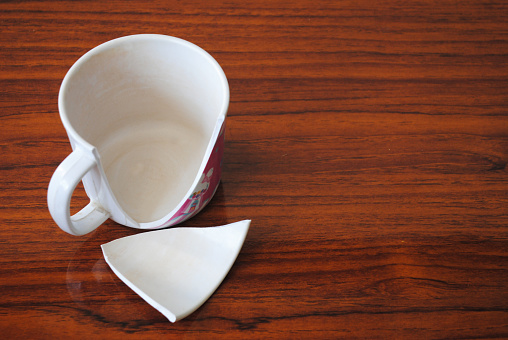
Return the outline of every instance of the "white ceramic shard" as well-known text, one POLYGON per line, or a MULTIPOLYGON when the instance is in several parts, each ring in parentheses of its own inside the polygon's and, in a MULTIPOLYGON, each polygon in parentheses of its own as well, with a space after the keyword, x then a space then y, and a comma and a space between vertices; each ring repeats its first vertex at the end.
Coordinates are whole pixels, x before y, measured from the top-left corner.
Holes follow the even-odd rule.
POLYGON ((250 225, 250 219, 222 226, 203 228, 176 228, 147 232, 118 239, 101 246, 106 261, 116 275, 147 302, 159 311, 172 322, 179 320, 189 315, 203 304, 214 292, 226 276, 236 259, 242 247, 250 225))

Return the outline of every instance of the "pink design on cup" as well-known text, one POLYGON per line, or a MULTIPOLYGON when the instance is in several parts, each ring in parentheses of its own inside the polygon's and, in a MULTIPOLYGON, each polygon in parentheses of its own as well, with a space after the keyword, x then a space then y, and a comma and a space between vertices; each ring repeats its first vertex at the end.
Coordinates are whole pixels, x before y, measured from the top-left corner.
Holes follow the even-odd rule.
POLYGON ((222 162, 224 147, 224 139, 225 121, 222 126, 212 152, 199 181, 193 192, 174 216, 170 220, 167 226, 171 226, 184 221, 197 214, 208 203, 215 193, 220 182, 222 170, 222 162))

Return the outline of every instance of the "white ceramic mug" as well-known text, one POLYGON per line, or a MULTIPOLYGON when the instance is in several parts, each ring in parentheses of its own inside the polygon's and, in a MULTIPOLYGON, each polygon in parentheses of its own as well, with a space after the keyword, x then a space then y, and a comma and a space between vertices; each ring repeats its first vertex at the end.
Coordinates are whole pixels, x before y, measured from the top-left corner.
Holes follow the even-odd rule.
POLYGON ((220 66, 206 51, 191 43, 174 37, 147 34, 123 37, 105 43, 89 51, 73 65, 63 80, 59 95, 60 116, 69 138, 73 151, 56 169, 48 187, 48 207, 53 218, 60 228, 73 235, 83 235, 95 229, 109 218, 126 226, 144 229, 163 228, 182 222, 195 214, 206 205, 216 190, 220 180, 224 138, 225 119, 229 103, 229 89, 226 77, 220 66), (70 202, 75 187, 82 180, 90 203, 75 215, 70 216, 70 202))

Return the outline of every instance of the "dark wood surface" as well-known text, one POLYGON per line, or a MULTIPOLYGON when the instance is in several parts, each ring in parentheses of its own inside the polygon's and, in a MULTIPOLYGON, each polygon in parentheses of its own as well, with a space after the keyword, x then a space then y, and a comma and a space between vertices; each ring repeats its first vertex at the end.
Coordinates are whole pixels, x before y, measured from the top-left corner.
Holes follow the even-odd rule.
MULTIPOLYGON (((59 338, 109 339, 174 338, 409 338, 508 338, 508 3, 504 1, 331 1, 309 0, 275 1, 232 1, 59 1, 31 2, 1 1, 0 6, 0 294, 0 332, 2 339, 59 338), (57 227, 47 211, 46 196, 50 175, 71 150, 58 115, 57 100, 61 80, 76 59, 94 46, 117 37, 139 33, 160 33, 184 38, 208 50, 225 69, 231 88, 222 186, 207 208, 182 226, 202 227, 252 219, 251 228, 239 258, 220 288, 197 312, 173 325, 120 281, 105 264, 99 245, 138 232, 110 221, 93 233, 82 237, 69 236, 57 227)), ((81 189, 73 197, 73 210, 87 202, 81 189)))

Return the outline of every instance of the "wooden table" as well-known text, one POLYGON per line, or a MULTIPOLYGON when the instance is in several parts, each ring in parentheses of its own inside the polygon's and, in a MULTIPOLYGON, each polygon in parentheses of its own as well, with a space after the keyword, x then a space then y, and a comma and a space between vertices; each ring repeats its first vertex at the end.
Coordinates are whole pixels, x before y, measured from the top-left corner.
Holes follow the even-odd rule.
MULTIPOLYGON (((324 1, 318 0, 196 1, 88 1, 0 2, 0 120, 1 124, 0 195, 0 333, 4 339, 73 338, 93 339, 220 338, 384 338, 508 338, 508 3, 504 1, 324 1), (252 218, 252 225, 242 251, 225 281, 203 306, 187 318, 172 325, 114 275, 103 259, 100 244, 138 232, 110 221, 91 234, 77 238, 60 231, 49 215, 46 203, 47 184, 54 170, 71 150, 58 114, 57 100, 60 83, 70 66, 89 49, 112 38, 139 33, 159 33, 181 37, 206 49, 219 61, 228 77, 231 89, 222 184, 208 208, 181 226, 203 227, 252 218)), ((81 188, 72 199, 75 210, 88 200, 81 188)))

